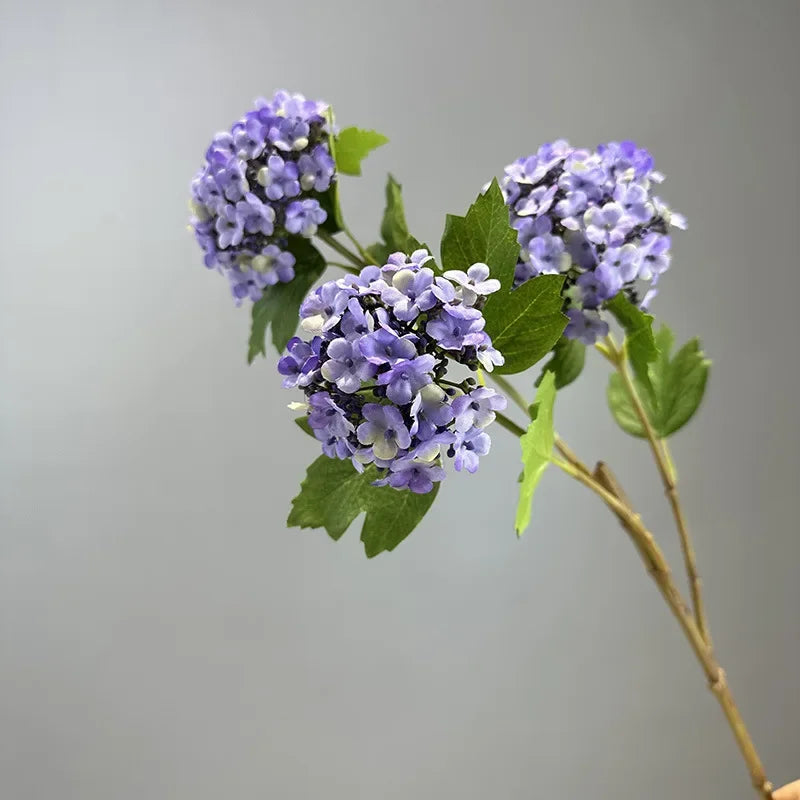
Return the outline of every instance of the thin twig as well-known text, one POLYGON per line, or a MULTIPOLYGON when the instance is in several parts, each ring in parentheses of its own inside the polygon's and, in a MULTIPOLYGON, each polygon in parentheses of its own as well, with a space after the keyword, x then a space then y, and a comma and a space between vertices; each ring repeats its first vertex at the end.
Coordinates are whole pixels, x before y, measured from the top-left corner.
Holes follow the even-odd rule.
POLYGON ((503 427, 517 437, 521 437, 526 433, 525 429, 520 426, 504 415, 498 412, 495 412, 496 416, 496 421, 503 427))
POLYGON ((570 463, 554 459, 553 463, 597 494, 616 515, 624 529, 630 536, 646 567, 683 631, 705 674, 712 692, 721 706, 748 769, 752 784, 762 800, 772 800, 772 784, 767 780, 763 765, 728 686, 725 672, 717 662, 690 609, 678 590, 665 557, 652 535, 642 522, 640 516, 630 508, 620 487, 610 470, 605 464, 599 463, 594 474, 588 474, 570 463))
POLYGON ((591 475, 591 470, 579 458, 571 449, 562 438, 556 435, 555 442, 555 446, 559 453, 571 464, 576 468, 588 475, 591 475))
POLYGON ((489 376, 518 407, 528 416, 530 416, 530 405, 525 399, 521 392, 514 387, 509 381, 499 374, 492 372, 489 376))
POLYGON ((674 469, 668 454, 666 443, 657 436, 634 383, 623 351, 618 349, 612 338, 608 336, 604 348, 597 348, 614 365, 622 380, 626 391, 643 428, 660 475, 664 489, 672 510, 678 532, 686 572, 688 579, 697 626, 710 647, 711 640, 702 593, 702 586, 696 562, 696 556, 680 501, 675 480, 674 469))
POLYGON ((347 225, 342 222, 342 228, 347 237, 348 237, 361 257, 367 265, 374 263, 374 259, 366 250, 355 237, 347 225))
POLYGON ((334 236, 328 232, 320 229, 317 233, 318 238, 346 259, 356 267, 360 269, 367 265, 360 258, 340 242, 334 238, 334 236))
POLYGON ((337 267, 351 274, 358 274, 359 270, 358 270, 353 266, 339 262, 331 260, 327 260, 327 264, 331 266, 337 267))

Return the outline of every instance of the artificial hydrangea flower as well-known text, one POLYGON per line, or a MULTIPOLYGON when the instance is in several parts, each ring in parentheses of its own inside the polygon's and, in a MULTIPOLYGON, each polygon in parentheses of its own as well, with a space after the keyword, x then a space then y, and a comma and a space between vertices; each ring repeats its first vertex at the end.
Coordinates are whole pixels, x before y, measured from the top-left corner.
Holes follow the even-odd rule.
POLYGON ((487 295, 501 288, 483 263, 439 276, 427 265, 432 257, 423 248, 411 254, 393 253, 382 267, 366 266, 360 273, 323 284, 306 298, 300 307, 301 327, 311 339, 293 338, 278 365, 285 387, 302 389, 307 399, 308 421, 326 456, 350 460, 360 472, 371 463, 378 471, 377 484, 426 494, 446 475, 442 465, 445 456, 453 459, 456 470, 477 471, 480 457, 489 453, 490 439, 486 429, 506 403, 505 397, 469 378, 457 383, 445 379, 448 362, 456 362, 476 371, 480 363, 488 370, 504 362, 484 328, 483 306, 487 295))
POLYGON ((570 320, 564 335, 591 344, 609 331, 599 312, 603 304, 622 291, 633 302, 644 308, 657 291, 643 284, 655 285, 670 263, 670 226, 686 228, 684 216, 674 213, 653 192, 653 185, 664 179, 655 169, 651 154, 629 141, 600 145, 596 151, 574 149, 563 140, 541 146, 536 154, 520 159, 506 167, 501 185, 521 250, 515 276, 517 285, 540 274, 564 274, 565 310, 570 320))
POLYGON ((289 234, 311 238, 328 216, 316 195, 326 192, 336 178, 334 162, 330 152, 325 103, 280 91, 270 101, 262 100, 227 132, 217 133, 206 153, 206 163, 192 182, 192 225, 197 240, 203 250, 205 267, 219 271, 227 277, 237 304, 246 298, 257 301, 267 286, 293 280, 295 259, 288 249, 289 234))

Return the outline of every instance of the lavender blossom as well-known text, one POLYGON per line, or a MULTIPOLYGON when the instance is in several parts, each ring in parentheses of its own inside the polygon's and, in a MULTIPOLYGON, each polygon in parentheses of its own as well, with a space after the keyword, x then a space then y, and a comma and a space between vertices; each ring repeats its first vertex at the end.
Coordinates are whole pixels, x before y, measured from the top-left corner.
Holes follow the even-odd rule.
POLYGON ((452 447, 453 451, 454 466, 457 471, 464 469, 471 473, 475 473, 479 466, 479 457, 489 454, 491 442, 490 438, 482 428, 474 427, 463 433, 459 433, 452 447))
POLYGON ((338 406, 328 392, 321 391, 311 394, 308 398, 310 410, 308 418, 309 424, 314 432, 319 432, 324 436, 346 437, 354 431, 354 426, 349 420, 343 409, 338 406))
POLYGON ((502 287, 497 279, 489 278, 490 269, 485 263, 476 263, 469 267, 466 273, 459 270, 451 270, 444 273, 443 277, 458 285, 456 295, 465 306, 474 306, 479 299, 497 291, 502 287))
POLYGON ((325 221, 327 214, 315 198, 292 202, 286 207, 285 222, 286 230, 293 234, 300 234, 308 239, 315 234, 320 224, 325 221))
POLYGON ((439 482, 444 479, 446 472, 439 463, 431 463, 405 458, 395 462, 392 467, 392 471, 386 480, 389 485, 396 489, 407 488, 414 493, 425 494, 432 490, 434 483, 439 482))
POLYGON ((268 158, 266 166, 260 168, 257 175, 257 182, 264 187, 266 196, 270 200, 279 200, 294 197, 300 194, 299 170, 297 164, 291 161, 285 161, 280 155, 272 155, 268 158))
POLYGON ((261 233, 267 236, 272 235, 274 229, 275 213, 273 207, 264 203, 254 194, 248 191, 243 200, 239 201, 235 208, 237 216, 241 221, 245 231, 249 233, 261 233))
POLYGON ((285 376, 282 384, 284 388, 306 387, 313 379, 320 360, 320 347, 321 339, 317 337, 309 343, 304 341, 298 337, 293 337, 287 344, 287 355, 281 358, 278 363, 278 372, 285 376))
POLYGON ((478 387, 468 394, 462 395, 454 399, 452 405, 455 418, 455 430, 460 433, 466 432, 474 426, 481 429, 487 427, 496 417, 495 412, 506 408, 507 402, 504 396, 500 395, 493 389, 486 387, 478 387))
POLYGON ((393 402, 399 405, 410 404, 417 392, 432 381, 431 373, 435 365, 436 360, 433 355, 427 354, 408 360, 399 360, 386 372, 381 373, 377 379, 378 386, 386 386, 387 397, 393 402))
POLYGON ((360 424, 357 430, 358 441, 364 445, 371 445, 373 453, 379 458, 386 460, 394 458, 399 450, 408 448, 411 443, 411 436, 405 425, 402 415, 396 407, 368 403, 363 407, 362 412, 365 421, 360 424))
POLYGON ((596 311, 582 310, 575 308, 570 308, 565 312, 569 320, 564 333, 567 338, 577 339, 588 345, 594 344, 599 339, 607 335, 609 331, 609 326, 599 315, 596 311))
POLYGON ((375 367, 362 355, 358 342, 349 340, 345 338, 338 338, 330 342, 327 347, 327 359, 321 367, 322 376, 327 380, 334 383, 344 393, 351 394, 359 389, 362 383, 372 377, 375 372, 375 367))
POLYGON ((461 306, 445 306, 440 313, 428 321, 426 327, 426 333, 434 338, 443 349, 450 350, 461 350, 466 346, 477 345, 483 342, 483 328, 486 322, 480 312, 474 313, 475 309, 471 309, 461 306))
POLYGON ((331 329, 338 324, 347 306, 349 299, 347 291, 343 290, 334 282, 328 282, 307 296, 300 307, 300 324, 304 330, 311 333, 320 334, 331 329))
POLYGON ((331 181, 335 173, 335 163, 328 150, 324 145, 318 145, 311 153, 302 155, 297 162, 300 176, 300 186, 303 191, 314 190, 318 192, 324 192, 330 187, 331 181))
POLYGON ((362 338, 360 344, 361 351, 370 363, 380 366, 385 365, 393 366, 399 362, 416 358, 417 352, 417 337, 413 334, 407 334, 401 335, 391 328, 382 326, 376 331, 362 338))

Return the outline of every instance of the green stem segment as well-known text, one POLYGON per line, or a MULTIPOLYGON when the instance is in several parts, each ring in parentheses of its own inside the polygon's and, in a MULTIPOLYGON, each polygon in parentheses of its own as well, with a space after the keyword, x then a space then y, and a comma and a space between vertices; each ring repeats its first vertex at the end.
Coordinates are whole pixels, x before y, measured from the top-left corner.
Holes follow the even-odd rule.
POLYGON ((530 416, 530 405, 525 399, 523 395, 506 379, 502 376, 494 373, 490 373, 490 377, 503 392, 528 416, 530 416))
POLYGON ((685 568, 690 588, 694 613, 698 628, 710 647, 711 640, 702 593, 702 586, 696 562, 696 556, 676 486, 675 472, 666 442, 658 437, 647 414, 632 378, 623 349, 618 348, 611 337, 607 337, 604 346, 598 349, 614 366, 621 378, 626 391, 645 432, 667 496, 675 521, 679 536, 685 568))
POLYGON ((364 261, 366 265, 374 263, 374 259, 369 254, 366 250, 355 237, 347 225, 342 222, 342 227, 344 232, 356 249, 360 256, 364 261))
POLYGON ((357 274, 358 270, 353 266, 343 263, 335 261, 328 259, 327 264, 341 269, 348 273, 353 274, 357 274))
POLYGON ((323 230, 318 230, 317 237, 332 249, 360 270, 367 264, 340 242, 334 238, 334 236, 328 232, 323 230))
POLYGON ((525 429, 520 426, 504 415, 496 411, 496 422, 517 437, 521 437, 526 433, 525 429))

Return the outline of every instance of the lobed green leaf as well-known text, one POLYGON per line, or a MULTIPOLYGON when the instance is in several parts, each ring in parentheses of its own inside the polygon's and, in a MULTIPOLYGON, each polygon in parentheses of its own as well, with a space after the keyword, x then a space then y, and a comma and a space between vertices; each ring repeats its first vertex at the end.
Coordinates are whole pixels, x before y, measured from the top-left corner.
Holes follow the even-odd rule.
POLYGON ((295 418, 295 424, 304 432, 312 438, 316 438, 308 420, 308 416, 305 414, 295 418))
POLYGON ((521 536, 529 524, 531 515, 531 504, 535 490, 550 461, 555 440, 553 417, 553 409, 556 393, 554 373, 547 371, 543 376, 535 399, 534 418, 529 425, 527 431, 520 439, 522 454, 523 472, 520 484, 520 492, 515 521, 516 536, 521 536))
POLYGON ((484 310, 486 321, 486 330, 492 338, 493 345, 503 354, 506 363, 495 368, 498 373, 505 374, 517 373, 525 370, 547 355, 559 339, 569 319, 561 311, 563 303, 561 293, 564 275, 542 275, 530 280, 511 292, 501 291, 491 297, 484 310))
MULTIPOLYGON (((385 192, 386 204, 380 228, 380 232, 386 247, 386 255, 399 251, 406 251, 408 242, 409 232, 405 216, 402 192, 402 187, 390 173, 387 178, 385 192)), ((381 263, 386 263, 384 259, 381 263)))
POLYGON ((338 173, 357 176, 361 174, 361 163, 373 150, 389 142, 387 137, 373 130, 362 129, 355 127, 349 127, 342 130, 335 138, 335 148, 334 157, 338 173))
POLYGON ((367 512, 360 536, 368 558, 393 549, 413 531, 432 504, 438 492, 438 483, 429 494, 419 495, 409 491, 371 485, 377 474, 373 466, 359 473, 349 460, 332 459, 322 455, 311 464, 301 485, 301 492, 294 498, 287 523, 290 527, 311 528, 324 528, 333 540, 338 540, 361 512, 367 512))
MULTIPOLYGON (((497 181, 493 180, 486 192, 480 194, 464 216, 447 215, 441 246, 442 265, 445 270, 465 270, 473 264, 480 262, 488 264, 492 276, 500 281, 503 288, 498 294, 506 294, 512 287, 519 250, 516 233, 510 225, 508 209, 497 181)), ((496 295, 489 298, 487 308, 500 302, 496 295)))
POLYGON ((493 180, 487 190, 478 196, 464 217, 448 215, 441 245, 442 264, 445 270, 465 270, 474 263, 482 262, 488 265, 492 276, 500 281, 502 289, 488 298, 484 311, 487 332, 491 336, 494 346, 505 356, 505 364, 496 371, 508 374, 523 371, 542 358, 551 350, 566 326, 567 318, 561 312, 563 302, 560 294, 564 278, 557 275, 540 276, 512 291, 515 269, 519 254, 516 232, 510 226, 508 209, 497 181, 493 180))
MULTIPOLYGON (((673 333, 664 325, 656 335, 657 357, 648 367, 648 383, 644 383, 638 376, 634 376, 634 385, 646 413, 657 436, 662 439, 670 436, 689 422, 701 404, 704 394, 711 362, 704 356, 698 338, 691 339, 671 358, 671 352, 674 340, 673 333)), ((647 435, 641 423, 621 377, 615 373, 610 378, 607 395, 610 408, 617 423, 629 434, 643 438, 647 435)))
POLYGON ((625 331, 626 350, 635 375, 647 389, 651 389, 649 376, 648 365, 659 355, 652 329, 653 317, 640 309, 627 298, 622 291, 604 305, 614 316, 625 331))

